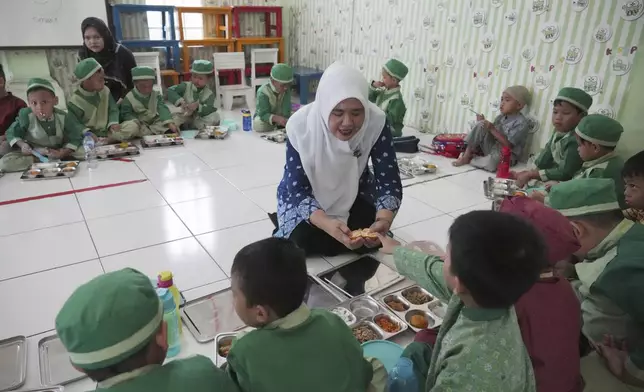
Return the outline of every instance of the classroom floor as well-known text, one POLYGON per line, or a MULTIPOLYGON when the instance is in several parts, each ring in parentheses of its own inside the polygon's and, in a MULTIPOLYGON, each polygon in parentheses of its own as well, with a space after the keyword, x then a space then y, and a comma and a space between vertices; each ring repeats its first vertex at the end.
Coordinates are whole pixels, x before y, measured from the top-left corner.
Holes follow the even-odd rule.
MULTIPOLYGON (((53 334, 55 315, 65 300, 77 286, 102 273, 128 267, 136 268, 153 277, 161 270, 172 270, 176 284, 189 300, 223 289, 229 285, 229 273, 234 255, 244 245, 271 235, 273 227, 267 216, 276 206, 276 186, 281 178, 284 161, 284 146, 264 141, 257 134, 235 131, 225 140, 186 140, 186 146, 144 150, 133 162, 103 161, 91 172, 82 165, 78 174, 70 179, 22 182, 16 173, 0 177, 0 293, 5 309, 0 329, 0 340, 19 335, 28 337, 28 374, 26 388, 40 385, 38 365, 38 342, 42 337, 53 334), (78 193, 64 193, 91 187, 100 188, 78 193), (126 184, 103 189, 99 187, 126 182, 126 184), (34 200, 20 200, 39 196, 45 197, 34 200)), ((438 157, 425 156, 439 166, 438 172, 415 181, 430 181, 406 186, 403 205, 394 223, 393 234, 406 241, 430 239, 445 247, 447 240, 447 230, 455 217, 470 210, 490 208, 490 202, 483 197, 482 181, 490 175, 467 167, 453 168, 449 160, 438 157)), ((317 273, 349 260, 352 255, 332 258, 316 258, 308 260, 309 270, 317 273)), ((213 357, 212 344, 200 345, 185 332, 182 356, 199 353, 213 357)), ((82 390, 92 386, 87 380, 68 385, 67 391, 82 390)), ((222 118, 241 120, 237 112, 224 112, 222 118)), ((422 135, 423 142, 428 143, 431 136, 422 135)))

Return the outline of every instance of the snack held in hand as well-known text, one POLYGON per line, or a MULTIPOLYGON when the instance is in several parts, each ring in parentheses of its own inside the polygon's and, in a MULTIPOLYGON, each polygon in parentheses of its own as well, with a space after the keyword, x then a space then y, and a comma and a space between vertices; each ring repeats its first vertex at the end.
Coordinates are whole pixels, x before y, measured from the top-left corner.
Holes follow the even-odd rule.
POLYGON ((369 229, 362 229, 358 230, 355 230, 351 232, 350 239, 355 240, 360 238, 369 239, 376 239, 378 238, 377 233, 372 231, 369 229))

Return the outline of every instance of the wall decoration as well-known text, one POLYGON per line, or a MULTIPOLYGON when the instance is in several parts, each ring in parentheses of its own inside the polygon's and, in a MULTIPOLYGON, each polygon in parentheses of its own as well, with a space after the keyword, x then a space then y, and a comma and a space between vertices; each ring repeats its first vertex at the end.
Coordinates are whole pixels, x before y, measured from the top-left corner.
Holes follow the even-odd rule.
POLYGON ((602 24, 597 27, 593 35, 593 39, 597 42, 600 43, 604 43, 608 41, 612 36, 612 29, 610 25, 606 24, 602 24))
POLYGON ((456 14, 450 14, 447 19, 447 24, 453 27, 454 26, 455 26, 457 21, 457 17, 456 14))
POLYGON ((627 74, 631 69, 631 60, 626 56, 614 56, 611 60, 610 66, 610 70, 613 75, 620 76, 627 74))
POLYGON ((621 14, 621 18, 628 21, 632 21, 640 18, 644 13, 644 0, 622 0, 621 2, 622 4, 619 10, 621 14))
POLYGON ((490 52, 495 49, 496 45, 496 40, 493 34, 491 33, 486 33, 480 41, 480 47, 483 52, 490 52))
POLYGON ((430 41, 430 49, 433 51, 437 51, 439 50, 441 45, 441 41, 439 37, 438 36, 434 36, 430 41))
POLYGON ((540 128, 540 123, 537 118, 533 115, 529 114, 525 116, 527 120, 528 124, 528 132, 531 134, 538 132, 540 128))
POLYGON ((489 78, 482 77, 480 78, 479 78, 476 84, 476 87, 479 94, 487 94, 489 90, 490 82, 489 78))
POLYGON ((419 87, 414 90, 414 97, 416 101, 420 101, 425 99, 425 96, 424 89, 423 89, 419 87))
POLYGON ((545 22, 541 27, 540 32, 540 36, 542 41, 548 43, 552 43, 556 41, 559 37, 560 33, 560 29, 559 25, 555 22, 545 22))
POLYGON ((489 102, 488 104, 491 111, 496 113, 497 112, 500 110, 500 100, 498 99, 494 99, 490 101, 489 102))
POLYGON ((511 70, 513 66, 513 57, 509 54, 504 54, 499 65, 499 69, 506 72, 511 70))
POLYGON ((477 62, 476 58, 473 56, 468 56, 465 63, 468 68, 473 68, 475 65, 476 67, 477 62))
POLYGON ((462 94, 460 98, 460 105, 464 107, 465 108, 469 108, 472 104, 472 100, 467 92, 466 92, 462 94))
POLYGON ((428 86, 433 87, 436 85, 437 79, 435 74, 431 73, 426 76, 426 82, 428 86))
POLYGON ((533 0, 531 9, 534 14, 539 15, 540 15, 549 10, 549 0, 533 0))
POLYGON ((449 54, 446 58, 444 63, 445 67, 452 68, 455 66, 455 59, 453 54, 449 54))
POLYGON ((423 18, 423 23, 422 21, 423 28, 427 30, 428 29, 432 27, 433 27, 432 21, 431 17, 427 16, 423 18))
POLYGON ((589 3, 589 0, 572 0, 572 7, 573 11, 578 12, 580 12, 584 10, 588 7, 589 3))
POLYGON ((550 85, 550 76, 548 73, 544 72, 535 72, 534 79, 534 84, 535 88, 539 90, 543 90, 547 89, 550 85))
POLYGON ((511 26, 515 24, 517 21, 518 17, 518 13, 516 9, 512 9, 508 11, 507 11, 504 16, 504 21, 507 25, 511 26))
POLYGON ((579 63, 583 57, 583 52, 581 47, 577 45, 572 44, 568 46, 568 47, 565 54, 564 60, 566 64, 573 65, 579 63))
POLYGON ((608 117, 615 118, 615 111, 613 107, 607 104, 597 104, 592 106, 592 112, 594 113, 603 115, 608 117))
POLYGON ((439 11, 443 11, 445 8, 445 1, 440 1, 439 3, 438 1, 437 7, 439 11))
POLYGON ((534 46, 530 45, 525 45, 527 46, 524 46, 521 52, 521 56, 524 61, 529 62, 535 57, 536 52, 534 46))
POLYGON ((582 89, 592 96, 599 94, 602 90, 603 82, 602 78, 596 74, 590 74, 583 77, 583 82, 582 89))
POLYGON ((478 28, 481 27, 486 24, 486 11, 482 9, 476 9, 472 14, 472 22, 473 26, 478 28))
POLYGON ((446 101, 446 96, 447 94, 443 91, 439 91, 436 95, 438 102, 443 103, 446 101))
POLYGON ((497 8, 501 7, 503 4, 503 0, 491 0, 491 5, 497 8))

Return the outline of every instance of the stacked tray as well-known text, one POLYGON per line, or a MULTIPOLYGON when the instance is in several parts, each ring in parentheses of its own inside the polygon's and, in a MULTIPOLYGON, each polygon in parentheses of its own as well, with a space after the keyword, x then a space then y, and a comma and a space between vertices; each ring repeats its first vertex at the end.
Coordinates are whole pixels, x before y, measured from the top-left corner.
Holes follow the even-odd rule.
POLYGON ((215 338, 215 362, 216 366, 221 367, 226 361, 227 356, 233 341, 236 337, 243 333, 247 333, 255 329, 251 327, 246 327, 242 329, 235 332, 228 332, 217 334, 215 338))
POLYGON ((77 370, 71 365, 68 354, 57 335, 52 335, 41 339, 39 343, 39 356, 40 378, 42 385, 64 385, 88 377, 77 370))
POLYGON ((229 132, 228 128, 224 126, 206 126, 204 130, 199 131, 194 138, 201 139, 214 139, 223 140, 228 136, 229 132))
POLYGON ((484 186, 484 193, 485 197, 491 200, 500 199, 509 196, 525 196, 528 194, 516 185, 516 181, 511 179, 505 179, 489 177, 486 181, 483 182, 484 186))
POLYGON ((235 331, 244 327, 245 325, 239 318, 234 309, 231 289, 226 289, 188 302, 180 309, 180 313, 182 321, 198 342, 205 343, 213 340, 217 334, 224 332, 235 331))
POLYGON ((428 292, 417 285, 414 285, 383 296, 381 303, 390 311, 403 320, 416 332, 428 328, 432 329, 441 325, 446 312, 447 306, 433 296, 428 292))
POLYGON ((340 317, 351 328, 354 335, 361 343, 372 340, 387 340, 403 332, 408 329, 407 325, 395 316, 395 314, 380 304, 372 297, 368 295, 362 295, 348 300, 329 310, 340 317))
POLYGON ((107 159, 125 156, 128 155, 139 155, 140 151, 138 147, 131 143, 127 142, 122 142, 124 143, 98 146, 95 149, 97 158, 102 159, 107 159))
POLYGON ((20 387, 26 382, 27 362, 26 339, 23 335, 0 341, 0 391, 9 391, 20 387))
POLYGON ((149 135, 143 137, 141 141, 141 146, 144 148, 164 147, 173 146, 182 146, 184 143, 184 139, 177 135, 149 135))
POLYGON ((42 180, 66 178, 73 177, 76 173, 78 169, 79 161, 66 161, 62 162, 34 163, 30 168, 23 172, 20 178, 22 180, 28 181, 33 180, 42 180))
POLYGON ((268 134, 262 135, 261 138, 267 141, 280 144, 285 143, 288 138, 286 132, 282 130, 268 134))
POLYGON ((401 173, 405 173, 411 176, 416 176, 435 173, 437 170, 437 166, 419 157, 415 157, 411 158, 398 158, 398 165, 401 173))

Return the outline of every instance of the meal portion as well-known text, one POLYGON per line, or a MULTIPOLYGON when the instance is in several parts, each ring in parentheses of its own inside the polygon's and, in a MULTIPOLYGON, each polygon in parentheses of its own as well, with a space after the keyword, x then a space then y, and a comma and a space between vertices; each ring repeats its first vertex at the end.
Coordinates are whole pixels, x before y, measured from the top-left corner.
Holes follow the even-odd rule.
POLYGON ((345 323, 349 325, 352 324, 356 321, 356 317, 347 309, 342 307, 336 307, 331 310, 331 312, 339 316, 345 323))
POLYGON ((372 328, 365 324, 363 324, 353 328, 352 331, 357 340, 361 343, 367 342, 368 341, 381 339, 378 335, 372 328))
POLYGON ((377 233, 374 232, 369 229, 358 229, 360 230, 355 230, 351 232, 350 239, 355 240, 360 238, 369 239, 376 239, 378 238, 377 233))
POLYGON ((402 312, 407 310, 408 306, 401 301, 392 296, 385 298, 384 303, 392 309, 398 312, 402 312))
POLYGON ((430 296, 418 289, 407 290, 402 292, 403 297, 411 303, 415 305, 421 305, 431 301, 432 298, 430 296))
POLYGON ((416 328, 420 329, 424 329, 428 328, 428 324, 427 318, 420 314, 416 314, 410 317, 410 324, 416 328))
POLYGON ((222 340, 219 345, 218 351, 218 355, 222 357, 226 358, 231 348, 232 344, 232 339, 224 341, 222 340))
POLYGON ((396 323, 389 317, 385 315, 379 315, 374 318, 375 323, 383 330, 386 332, 390 333, 394 333, 400 331, 401 327, 396 323))

